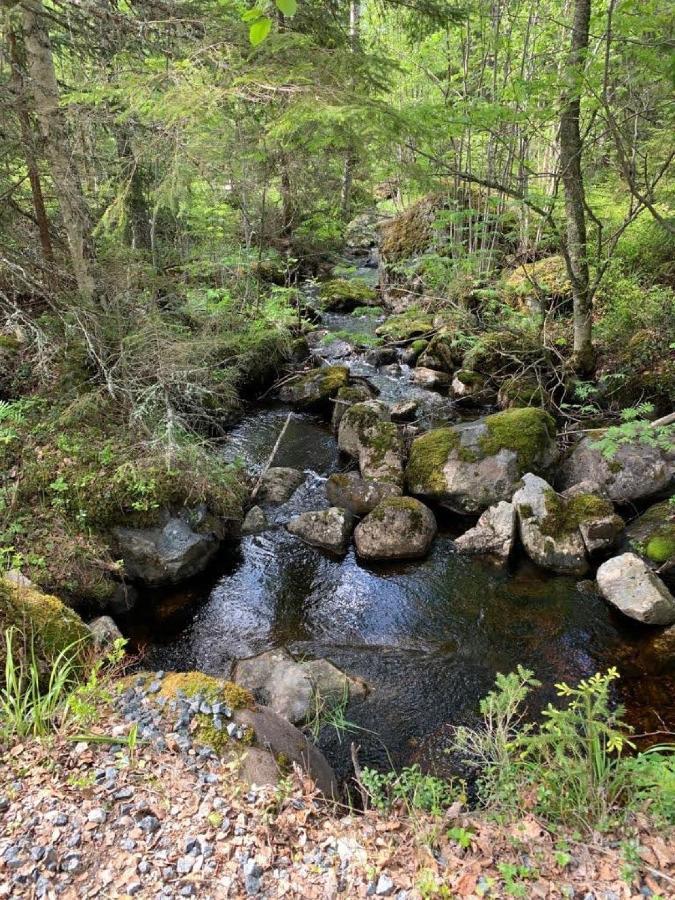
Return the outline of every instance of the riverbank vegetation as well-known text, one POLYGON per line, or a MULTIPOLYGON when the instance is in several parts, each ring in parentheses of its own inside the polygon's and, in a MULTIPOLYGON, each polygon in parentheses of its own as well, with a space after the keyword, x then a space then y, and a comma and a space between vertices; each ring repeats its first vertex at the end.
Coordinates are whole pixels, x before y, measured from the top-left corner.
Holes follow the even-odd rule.
MULTIPOLYGON (((658 498, 628 545, 658 609, 619 610, 648 626, 670 626, 649 650, 666 669, 675 657, 667 579, 673 572, 672 454, 675 395, 675 214, 672 8, 662 0, 498 0, 447 3, 440 0, 258 0, 4 0, 0 12, 0 565, 13 581, 1 584, 0 736, 7 744, 72 722, 78 679, 96 693, 101 664, 89 661, 90 632, 76 613, 128 612, 133 581, 166 588, 203 572, 225 540, 238 540, 254 502, 263 504, 272 456, 253 473, 228 452, 228 431, 247 408, 270 396, 330 418, 344 451, 352 402, 367 413, 348 451, 364 479, 412 492, 457 514, 487 513, 508 503, 521 477, 534 472, 553 512, 543 518, 508 507, 506 538, 496 542, 504 564, 528 519, 530 557, 555 571, 587 571, 609 553, 628 520, 658 498), (373 369, 406 366, 410 383, 455 404, 446 422, 418 406, 376 404, 377 388, 349 368, 349 354, 361 355, 373 369), (554 482, 575 448, 581 461, 564 487, 554 482), (459 417, 481 417, 470 447, 459 417), (490 475, 496 457, 515 456, 504 477, 490 475), (649 451, 644 472, 627 471, 649 451), (583 480, 588 492, 568 495, 583 480)), ((531 815, 552 830, 631 829, 637 820, 673 824, 673 754, 667 740, 637 756, 614 700, 615 671, 558 687, 560 706, 547 708, 538 724, 525 715, 534 673, 505 674, 481 705, 482 723, 453 730, 453 752, 471 774, 473 802, 504 821, 531 815)), ((351 786, 364 807, 440 817, 467 799, 466 786, 444 781, 412 764, 394 775, 364 769, 351 786)), ((527 875, 510 861, 494 891, 527 897, 527 875)), ((276 490, 287 499, 305 476, 272 467, 276 490)), ((412 886, 422 896, 450 896, 437 870, 412 886)), ((447 832, 467 858, 478 843, 465 822, 447 832)), ((373 559, 404 558, 407 547, 369 548, 373 559)), ((336 546, 345 553, 354 522, 346 513, 336 546)), ((365 489, 356 515, 379 518, 365 489)), ((388 497, 393 512, 419 504, 418 499, 388 497)))

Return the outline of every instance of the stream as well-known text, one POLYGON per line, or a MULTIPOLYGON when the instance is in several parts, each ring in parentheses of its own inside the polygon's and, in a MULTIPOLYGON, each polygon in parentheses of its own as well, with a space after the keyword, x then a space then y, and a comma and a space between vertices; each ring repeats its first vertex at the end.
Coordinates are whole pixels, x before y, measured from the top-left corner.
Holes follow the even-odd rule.
MULTIPOLYGON (((454 767, 447 751, 450 725, 475 721, 479 699, 492 688, 496 673, 512 671, 519 663, 533 670, 544 685, 533 700, 533 709, 555 698, 554 682, 574 681, 616 664, 627 677, 620 680, 619 698, 627 704, 629 720, 641 731, 656 727, 673 712, 672 680, 646 676, 632 661, 644 633, 610 608, 595 592, 592 583, 546 573, 518 553, 506 571, 456 552, 452 539, 473 524, 437 510, 440 530, 428 558, 417 561, 367 565, 357 561, 353 548, 339 561, 289 534, 284 526, 292 516, 306 510, 328 507, 324 487, 328 474, 348 468, 325 419, 309 413, 294 412, 273 464, 305 470, 307 479, 286 504, 267 510, 272 528, 224 549, 208 575, 180 588, 147 594, 123 627, 136 644, 145 647, 147 664, 155 668, 202 671, 227 677, 235 660, 282 646, 296 655, 326 658, 349 674, 364 678, 372 689, 364 701, 350 704, 345 715, 358 731, 343 736, 324 726, 318 742, 340 777, 349 774, 349 742, 359 743, 361 764, 383 768, 418 762, 445 775, 454 767)), ((415 397, 422 401, 426 426, 458 417, 447 397, 412 385, 408 368, 375 370, 360 355, 334 356, 346 352, 341 340, 318 346, 327 361, 348 364, 353 374, 366 375, 386 402, 415 397)), ((230 434, 224 453, 226 460, 241 458, 254 473, 264 466, 290 409, 279 403, 253 406, 230 434)), ((322 327, 332 331, 373 332, 379 320, 334 314, 324 316, 322 327)))

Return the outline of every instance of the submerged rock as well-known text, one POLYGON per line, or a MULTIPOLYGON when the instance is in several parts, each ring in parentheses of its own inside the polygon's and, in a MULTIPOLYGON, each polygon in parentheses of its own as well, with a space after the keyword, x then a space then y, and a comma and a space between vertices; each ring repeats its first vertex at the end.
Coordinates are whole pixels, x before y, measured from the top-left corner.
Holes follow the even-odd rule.
POLYGON ((437 530, 436 520, 431 510, 419 501, 409 497, 394 497, 382 501, 355 529, 354 537, 357 553, 361 558, 375 560, 421 558, 428 553, 437 530))
POLYGON ((652 572, 641 558, 632 553, 624 553, 605 562, 599 567, 596 577, 599 589, 605 599, 627 616, 643 623, 654 625, 671 625, 675 623, 675 599, 670 593, 663 582, 652 572))
POLYGON ((641 652, 640 659, 647 671, 657 674, 675 671, 675 624, 653 635, 641 652))
POLYGON ((611 501, 623 504, 649 497, 664 492, 675 483, 675 441, 670 452, 638 441, 619 445, 611 459, 604 455, 594 443, 593 437, 585 437, 575 448, 562 467, 562 487, 567 488, 583 480, 590 480, 598 483, 611 501))
POLYGON ((388 497, 401 495, 401 488, 395 484, 365 479, 355 472, 349 472, 344 474, 334 474, 329 477, 326 483, 326 492, 328 499, 333 505, 347 509, 353 514, 360 517, 364 516, 377 506, 382 500, 388 497))
POLYGON ((584 542, 575 517, 570 517, 563 498, 556 494, 548 483, 539 477, 527 472, 523 478, 523 486, 513 494, 513 503, 518 515, 520 536, 526 552, 534 562, 543 567, 562 574, 584 575, 589 569, 584 542))
POLYGON ((263 476, 258 496, 261 501, 273 504, 281 504, 287 502, 298 487, 304 482, 306 477, 305 473, 297 469, 288 467, 270 467, 263 476))
POLYGON ((347 367, 335 365, 318 368, 311 371, 286 384, 280 389, 279 396, 282 402, 307 407, 326 405, 331 398, 335 397, 340 389, 348 384, 349 378, 349 371, 347 367))
POLYGON ((513 547, 516 530, 516 512, 513 503, 502 501, 483 512, 475 527, 466 532, 455 540, 455 546, 462 552, 485 556, 499 563, 506 563, 513 547))
POLYGON ((244 519, 241 530, 242 535, 248 535, 260 533, 266 530, 269 526, 265 512, 258 506, 253 506, 247 513, 244 519))
POLYGON ((472 514, 480 512, 502 500, 510 500, 523 474, 529 471, 545 472, 557 458, 555 423, 547 413, 540 409, 526 408, 504 411, 472 422, 429 431, 413 441, 405 476, 409 492, 438 502, 456 512, 472 514))
POLYGON ((291 519, 287 527, 289 532, 299 537, 308 544, 339 554, 346 553, 353 525, 353 516, 346 508, 332 507, 325 510, 307 511, 291 519))
POLYGON ((197 533, 183 518, 171 516, 163 527, 147 529, 115 528, 113 534, 119 552, 123 559, 127 574, 132 578, 149 585, 177 584, 204 571, 219 549, 220 540, 213 532, 197 533))

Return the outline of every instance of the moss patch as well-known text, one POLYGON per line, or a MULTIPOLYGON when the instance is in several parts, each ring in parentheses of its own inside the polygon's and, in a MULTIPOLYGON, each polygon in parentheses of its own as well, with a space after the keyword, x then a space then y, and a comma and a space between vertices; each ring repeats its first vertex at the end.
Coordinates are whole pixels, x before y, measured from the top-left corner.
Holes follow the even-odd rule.
POLYGON ((556 428, 554 419, 542 409, 530 407, 506 410, 486 417, 484 421, 488 432, 479 439, 480 449, 485 456, 496 455, 501 449, 510 449, 517 454, 519 466, 523 472, 529 471, 536 467, 537 460, 541 452, 556 438, 556 428))
POLYGON ((510 272, 503 281, 508 294, 518 297, 527 298, 533 298, 544 297, 552 299, 565 299, 571 296, 571 288, 564 259, 559 254, 535 262, 522 264, 510 272))
POLYGON ((418 490, 425 492, 442 492, 445 488, 445 483, 442 472, 450 454, 460 446, 460 434, 452 428, 439 428, 430 431, 415 439, 412 444, 409 461, 406 470, 406 480, 409 486, 413 491, 418 490))
MULTIPOLYGON (((85 624, 75 612, 67 607, 56 597, 34 589, 16 586, 4 579, 0 579, 0 633, 13 626, 28 643, 33 640, 37 658, 44 664, 51 664, 63 650, 74 645, 84 648, 91 640, 91 633, 85 624)), ((0 644, 0 662, 4 667, 4 639, 0 644)))
POLYGON ((175 699, 180 691, 187 697, 192 697, 198 694, 210 703, 218 701, 226 703, 232 710, 254 707, 254 698, 250 692, 232 682, 228 681, 196 671, 190 672, 171 672, 166 674, 162 680, 160 694, 168 699, 175 699))
POLYGON ((546 516, 540 524, 540 529, 543 534, 553 536, 572 533, 576 531, 582 523, 609 517, 614 514, 614 508, 610 502, 596 495, 590 494, 581 494, 566 500, 558 495, 554 490, 546 491, 546 516))
POLYGON ((362 279, 334 279, 323 284, 320 291, 320 298, 324 309, 331 310, 350 308, 357 306, 372 306, 377 304, 378 298, 377 292, 362 279))
POLYGON ((427 334, 433 330, 433 317, 417 307, 412 307, 405 312, 392 316, 376 329, 376 334, 387 341, 394 342, 409 340, 420 335, 427 334))
POLYGON ((650 538, 645 547, 645 555, 654 563, 661 564, 667 561, 675 555, 675 525, 667 525, 650 538))
POLYGON ((339 389, 347 385, 349 378, 349 371, 347 367, 343 366, 330 366, 322 369, 319 381, 320 389, 322 396, 328 397, 332 397, 336 395, 339 389))

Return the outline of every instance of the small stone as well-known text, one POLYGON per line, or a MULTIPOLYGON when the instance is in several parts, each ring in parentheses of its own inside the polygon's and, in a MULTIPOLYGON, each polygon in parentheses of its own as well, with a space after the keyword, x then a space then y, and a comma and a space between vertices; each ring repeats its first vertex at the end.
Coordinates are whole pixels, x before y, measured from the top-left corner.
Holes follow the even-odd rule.
POLYGON ((393 892, 394 888, 393 880, 387 874, 383 873, 379 877, 375 889, 375 894, 378 896, 387 896, 393 892))
POLYGON ((107 812, 102 808, 96 808, 89 812, 87 818, 89 822, 97 824, 104 824, 107 818, 107 812))
POLYGON ((194 896, 196 892, 195 886, 191 884, 187 884, 181 888, 180 894, 181 896, 188 897, 194 896))
POLYGON ((138 864, 137 869, 138 873, 142 875, 148 874, 151 870, 151 866, 148 860, 142 859, 138 864))
POLYGON ((133 796, 133 789, 130 787, 123 787, 116 791, 113 795, 113 799, 119 801, 129 799, 133 796))
POLYGON ((10 804, 8 798, 4 795, 0 795, 0 813, 6 812, 9 808, 10 804))
POLYGON ((153 694, 158 693, 161 689, 161 682, 155 679, 149 686, 147 690, 148 694, 153 694))
POLYGON ((160 823, 157 817, 152 815, 147 815, 142 818, 138 824, 140 829, 144 832, 149 834, 157 832, 160 828, 160 823))
POLYGON ((222 731, 224 726, 223 720, 220 716, 216 715, 213 719, 213 726, 216 731, 222 731))
POLYGON ((41 860, 44 856, 46 851, 44 847, 38 845, 31 848, 30 854, 32 859, 37 862, 41 860))
POLYGON ((183 856, 177 861, 176 868, 178 875, 186 875, 191 872, 195 862, 194 856, 183 856))
POLYGON ((78 853, 71 853, 64 857, 61 864, 61 870, 69 874, 78 874, 82 871, 84 867, 81 855, 78 853))
POLYGON ((203 702, 200 704, 199 713, 206 715, 211 715, 212 711, 211 703, 203 702))
POLYGON ((201 848, 200 840, 194 837, 188 836, 185 840, 184 846, 184 850, 185 854, 192 855, 199 855, 201 848))
POLYGON ((138 893, 142 890, 142 886, 140 882, 136 881, 134 882, 130 882, 126 887, 126 891, 128 895, 132 896, 138 893))
POLYGON ((237 738, 238 731, 238 727, 236 723, 232 722, 227 725, 227 732, 229 737, 235 739, 237 738))

